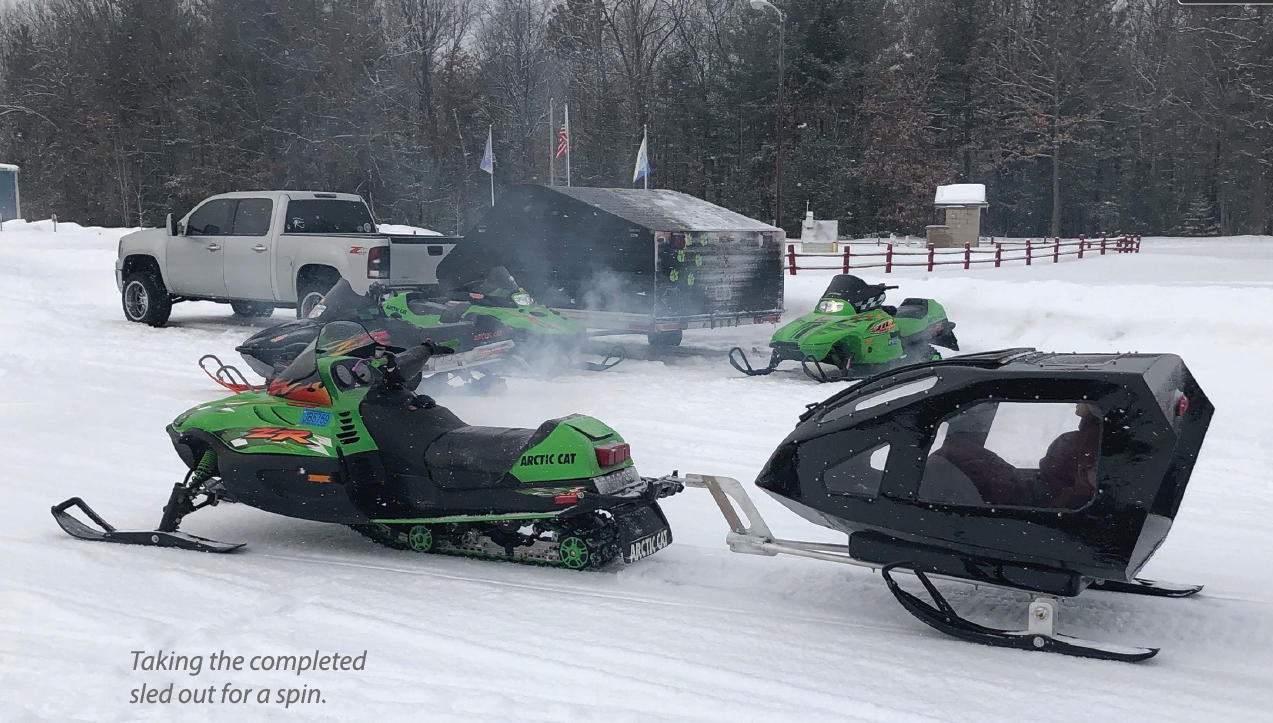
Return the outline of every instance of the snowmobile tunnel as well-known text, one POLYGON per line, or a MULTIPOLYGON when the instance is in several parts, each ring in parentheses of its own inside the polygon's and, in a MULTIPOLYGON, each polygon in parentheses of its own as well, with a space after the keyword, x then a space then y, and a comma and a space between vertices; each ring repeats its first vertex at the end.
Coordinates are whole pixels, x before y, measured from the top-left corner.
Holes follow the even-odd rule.
POLYGON ((851 557, 880 565, 903 563, 914 569, 977 582, 1065 596, 1075 596, 1094 581, 1130 582, 1165 538, 1178 509, 1213 412, 1212 405, 1180 358, 1169 354, 1052 354, 1026 349, 964 356, 878 375, 811 408, 771 457, 755 484, 812 522, 848 533, 851 557))
POLYGON ((660 319, 778 313, 783 305, 782 230, 690 195, 669 190, 615 189, 523 185, 514 187, 468 231, 463 241, 440 263, 439 280, 457 286, 483 277, 491 267, 504 266, 536 298, 554 308, 651 314, 660 319))

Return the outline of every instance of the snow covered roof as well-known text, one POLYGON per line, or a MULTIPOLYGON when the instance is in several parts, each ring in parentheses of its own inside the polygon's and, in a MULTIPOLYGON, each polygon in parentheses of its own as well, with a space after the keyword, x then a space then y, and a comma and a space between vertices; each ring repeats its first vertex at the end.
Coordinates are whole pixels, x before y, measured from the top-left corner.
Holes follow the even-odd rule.
POLYGON ((937 187, 935 201, 935 206, 966 206, 971 205, 986 206, 985 193, 985 184, 951 184, 937 187))
POLYGON ((551 189, 643 227, 658 231, 759 231, 777 232, 778 228, 684 193, 660 189, 655 190, 569 187, 556 186, 551 189))

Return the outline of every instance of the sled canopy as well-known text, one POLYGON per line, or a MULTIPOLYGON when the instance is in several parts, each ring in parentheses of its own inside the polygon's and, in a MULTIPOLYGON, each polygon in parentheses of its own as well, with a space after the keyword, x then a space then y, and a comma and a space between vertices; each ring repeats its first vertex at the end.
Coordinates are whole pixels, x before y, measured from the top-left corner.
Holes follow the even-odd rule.
POLYGON ((1167 535, 1180 504, 1214 409, 1179 356, 1164 354, 1057 354, 1014 349, 942 360, 878 375, 809 409, 761 472, 756 484, 806 519, 849 534, 849 554, 858 561, 883 565, 903 563, 909 568, 954 578, 1060 596, 1075 596, 1095 581, 1129 584, 1167 535))

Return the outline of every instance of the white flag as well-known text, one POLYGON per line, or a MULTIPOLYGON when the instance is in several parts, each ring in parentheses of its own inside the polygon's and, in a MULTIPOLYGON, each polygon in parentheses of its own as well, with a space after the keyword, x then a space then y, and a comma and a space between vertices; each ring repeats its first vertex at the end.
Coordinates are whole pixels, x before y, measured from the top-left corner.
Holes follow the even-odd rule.
POLYGON ((493 174, 493 164, 494 162, 493 155, 491 129, 488 127, 488 137, 483 158, 480 163, 479 168, 489 174, 493 174))
POLYGON ((634 172, 633 183, 649 175, 651 171, 647 151, 647 137, 643 134, 643 140, 638 152, 634 172))

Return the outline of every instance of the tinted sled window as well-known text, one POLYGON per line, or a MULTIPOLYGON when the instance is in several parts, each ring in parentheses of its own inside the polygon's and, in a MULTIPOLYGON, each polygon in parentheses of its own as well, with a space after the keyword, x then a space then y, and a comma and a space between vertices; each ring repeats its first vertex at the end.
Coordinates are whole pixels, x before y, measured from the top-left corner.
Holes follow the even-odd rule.
POLYGON ((828 492, 834 494, 844 494, 868 497, 876 497, 882 480, 889 449, 889 444, 882 444, 855 455, 827 469, 823 476, 823 482, 828 492))
POLYGON ((365 204, 360 201, 326 200, 290 200, 288 204, 284 229, 284 233, 309 234, 344 234, 375 233, 375 226, 365 204))
POLYGON ((1095 496, 1102 424, 1098 410, 1085 403, 986 403, 975 405, 947 419, 939 427, 929 453, 919 491, 920 501, 973 506, 1013 506, 1057 510, 1082 508, 1095 496))

